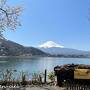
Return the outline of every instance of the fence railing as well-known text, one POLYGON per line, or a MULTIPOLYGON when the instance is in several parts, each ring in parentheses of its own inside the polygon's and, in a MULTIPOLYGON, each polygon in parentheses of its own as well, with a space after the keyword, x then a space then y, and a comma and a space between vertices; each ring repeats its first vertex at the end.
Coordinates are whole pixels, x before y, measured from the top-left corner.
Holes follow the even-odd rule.
POLYGON ((70 86, 65 86, 65 89, 63 90, 90 90, 90 86, 86 85, 68 85, 70 86))

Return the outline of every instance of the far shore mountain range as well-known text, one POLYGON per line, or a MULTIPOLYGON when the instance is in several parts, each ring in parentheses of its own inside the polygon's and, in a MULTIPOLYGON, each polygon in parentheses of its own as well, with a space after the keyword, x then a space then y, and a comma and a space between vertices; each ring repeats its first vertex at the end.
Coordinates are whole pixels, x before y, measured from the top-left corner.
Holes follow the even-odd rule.
POLYGON ((38 47, 26 47, 15 42, 5 39, 0 39, 0 56, 3 56, 1 57, 6 56, 25 56, 25 57, 29 56, 27 57, 31 56, 29 57, 34 56, 39 56, 54 57, 61 57, 76 58, 89 58, 90 56, 90 51, 86 51, 73 49, 69 48, 64 48, 63 46, 56 43, 52 41, 47 41, 47 42, 43 44, 38 47))

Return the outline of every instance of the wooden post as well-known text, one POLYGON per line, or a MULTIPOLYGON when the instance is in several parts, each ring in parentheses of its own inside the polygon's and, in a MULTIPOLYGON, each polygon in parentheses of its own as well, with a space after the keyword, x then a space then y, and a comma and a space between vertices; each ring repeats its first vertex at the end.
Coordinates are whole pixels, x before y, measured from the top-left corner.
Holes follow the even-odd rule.
POLYGON ((47 75, 47 70, 45 68, 45 72, 44 83, 48 82, 46 81, 47 75))

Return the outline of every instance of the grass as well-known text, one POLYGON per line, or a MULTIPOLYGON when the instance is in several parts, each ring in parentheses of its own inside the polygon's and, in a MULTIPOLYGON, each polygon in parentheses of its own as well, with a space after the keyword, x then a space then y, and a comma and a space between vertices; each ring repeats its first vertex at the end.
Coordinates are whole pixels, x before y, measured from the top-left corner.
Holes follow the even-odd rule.
MULTIPOLYGON (((19 72, 17 72, 17 70, 6 69, 5 71, 1 71, 0 74, 0 85, 3 86, 22 86, 33 85, 37 85, 50 84, 50 82, 48 83, 49 82, 45 83, 44 82, 44 73, 34 73, 32 74, 32 78, 33 79, 29 80, 29 74, 23 71, 19 72), (15 75, 19 77, 16 79, 15 75)), ((54 72, 53 74, 52 72, 48 74, 48 79, 50 79, 51 83, 53 82, 54 84, 54 72)))

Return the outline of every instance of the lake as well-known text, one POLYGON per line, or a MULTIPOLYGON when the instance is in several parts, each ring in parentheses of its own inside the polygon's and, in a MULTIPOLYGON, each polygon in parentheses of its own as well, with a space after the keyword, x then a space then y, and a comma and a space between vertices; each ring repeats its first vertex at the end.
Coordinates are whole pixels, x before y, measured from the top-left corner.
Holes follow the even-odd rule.
POLYGON ((69 64, 73 64, 71 63, 78 64, 90 64, 90 58, 66 58, 52 57, 38 57, 24 58, 12 58, 8 57, 10 58, 0 58, 0 71, 3 71, 7 69, 14 69, 18 71, 18 72, 23 71, 30 73, 33 73, 36 72, 34 73, 43 72, 46 68, 48 71, 49 72, 53 71, 54 67, 58 65, 69 64))

